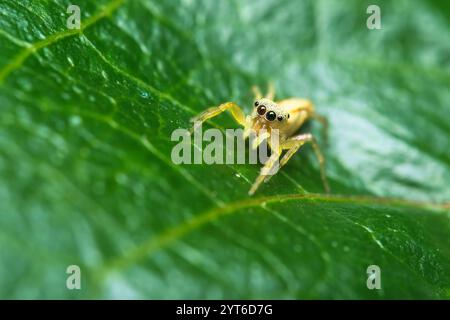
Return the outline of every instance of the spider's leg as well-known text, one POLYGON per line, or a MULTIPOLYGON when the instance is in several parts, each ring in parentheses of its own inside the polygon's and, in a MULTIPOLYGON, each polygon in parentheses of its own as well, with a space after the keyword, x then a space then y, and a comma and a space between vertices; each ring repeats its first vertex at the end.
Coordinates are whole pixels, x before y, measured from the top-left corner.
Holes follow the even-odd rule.
POLYGON ((329 127, 327 118, 314 112, 310 115, 311 119, 316 120, 322 124, 323 131, 322 132, 323 137, 322 137, 325 144, 326 146, 328 143, 328 129, 329 127))
POLYGON ((249 146, 253 149, 257 149, 259 145, 263 143, 266 139, 270 138, 270 133, 267 131, 264 132, 260 134, 255 136, 254 139, 251 140, 251 145, 249 146))
POLYGON ((280 166, 279 165, 279 159, 281 152, 281 148, 277 149, 279 150, 273 150, 272 148, 272 153, 262 169, 259 175, 253 184, 251 188, 248 193, 249 195, 253 195, 261 184, 266 178, 267 177, 272 175, 276 173, 280 166))
POLYGON ((257 100, 261 99, 263 97, 268 99, 273 100, 275 96, 275 88, 272 82, 269 82, 268 85, 268 90, 266 95, 264 96, 263 95, 259 87, 255 85, 251 87, 254 95, 254 99, 257 100))
POLYGON ((254 95, 254 99, 257 100, 261 99, 263 96, 259 87, 255 85, 252 86, 252 91, 254 95))
MULTIPOLYGON (((311 143, 317 158, 319 162, 321 177, 322 182, 326 193, 330 192, 329 184, 328 183, 325 172, 325 159, 313 135, 308 133, 309 134, 302 134, 292 137, 285 141, 281 145, 282 150, 288 150, 282 158, 280 162, 280 168, 285 165, 288 161, 299 149, 302 146, 306 143, 311 143)), ((270 178, 270 176, 267 176, 264 182, 267 182, 270 178)))
POLYGON ((271 82, 269 82, 268 85, 268 90, 266 95, 265 98, 272 100, 274 99, 275 95, 275 88, 273 83, 271 82))
MULTIPOLYGON (((217 106, 209 108, 204 111, 190 120, 195 126, 199 126, 205 121, 218 115, 227 110, 229 110, 234 119, 241 125, 246 126, 246 118, 244 113, 240 107, 236 104, 232 102, 227 102, 217 106)), ((190 130, 192 131, 195 129, 194 127, 190 130)))

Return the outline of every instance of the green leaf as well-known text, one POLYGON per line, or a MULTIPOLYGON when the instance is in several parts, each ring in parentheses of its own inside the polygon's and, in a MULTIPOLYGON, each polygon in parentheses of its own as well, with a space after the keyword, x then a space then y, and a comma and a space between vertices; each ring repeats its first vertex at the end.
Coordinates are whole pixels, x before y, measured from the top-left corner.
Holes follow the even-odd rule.
MULTIPOLYGON (((188 1, 78 0, 82 21, 82 30, 69 30, 66 26, 68 1, 25 1, 3 0, 0 4, 0 214, 0 298, 264 298, 449 299, 450 293, 450 151, 448 147, 450 102, 450 13, 437 2, 401 1, 188 1), (296 96, 309 98, 330 122, 328 147, 324 148, 332 194, 324 196, 318 166, 311 148, 306 146, 275 176, 251 198, 246 194, 259 172, 260 165, 173 165, 169 154, 176 143, 169 140, 174 129, 189 127, 189 119, 211 105, 233 100, 250 112, 252 100, 251 85, 265 86, 270 80, 275 83, 278 98, 296 96), (366 8, 374 2, 381 7, 382 30, 368 30, 366 8), (77 264, 81 269, 81 290, 66 289, 66 267, 77 264), (377 264, 381 270, 381 290, 368 290, 366 267, 377 264)), ((230 116, 222 115, 204 125, 237 128, 230 116)), ((304 128, 320 137, 320 127, 314 122, 304 128)))

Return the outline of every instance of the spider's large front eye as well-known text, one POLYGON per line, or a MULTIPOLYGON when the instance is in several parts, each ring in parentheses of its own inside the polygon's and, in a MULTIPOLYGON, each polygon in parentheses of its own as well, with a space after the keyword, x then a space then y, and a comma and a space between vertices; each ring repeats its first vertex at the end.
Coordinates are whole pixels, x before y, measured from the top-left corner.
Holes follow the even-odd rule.
POLYGON ((262 116, 263 115, 266 113, 266 107, 264 105, 260 105, 257 109, 257 113, 262 116))
POLYGON ((275 120, 277 116, 275 112, 273 111, 269 111, 266 115, 266 119, 269 121, 271 121, 275 120))

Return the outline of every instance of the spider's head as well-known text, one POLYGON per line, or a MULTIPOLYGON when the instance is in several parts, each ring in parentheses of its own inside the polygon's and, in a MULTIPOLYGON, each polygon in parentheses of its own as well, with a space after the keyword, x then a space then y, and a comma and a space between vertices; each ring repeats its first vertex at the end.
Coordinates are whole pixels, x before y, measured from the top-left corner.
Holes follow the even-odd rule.
POLYGON ((289 118, 289 114, 284 113, 281 109, 276 103, 271 100, 266 98, 255 100, 254 105, 254 110, 252 115, 253 123, 253 129, 257 130, 262 129, 279 129, 282 125, 286 124, 287 119, 289 118))

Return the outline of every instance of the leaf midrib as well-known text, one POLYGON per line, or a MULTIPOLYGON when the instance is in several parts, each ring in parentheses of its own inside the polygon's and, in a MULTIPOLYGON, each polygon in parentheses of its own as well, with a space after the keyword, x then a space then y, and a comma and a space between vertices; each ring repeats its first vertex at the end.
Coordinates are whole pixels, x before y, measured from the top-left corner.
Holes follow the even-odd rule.
POLYGON ((228 203, 224 206, 213 208, 203 213, 194 215, 192 218, 145 241, 132 252, 120 258, 109 263, 107 269, 114 269, 123 266, 124 262, 127 265, 136 258, 140 258, 148 255, 162 248, 194 230, 223 216, 242 209, 253 207, 260 207, 264 208, 266 204, 273 203, 282 203, 288 201, 302 200, 317 201, 331 203, 343 203, 373 205, 381 205, 395 207, 406 207, 418 209, 424 209, 436 213, 441 213, 449 217, 450 211, 450 202, 441 204, 428 202, 417 201, 395 198, 363 196, 329 195, 325 194, 311 194, 289 194, 249 198, 228 203))
MULTIPOLYGON (((260 207, 266 211, 274 214, 278 219, 288 219, 276 211, 267 208, 267 204, 281 203, 289 201, 315 201, 331 203, 343 203, 373 205, 379 205, 395 207, 405 207, 429 210, 430 213, 444 214, 450 218, 450 202, 440 204, 402 199, 364 196, 327 195, 325 194, 287 194, 283 195, 268 196, 244 199, 228 203, 224 206, 220 207, 216 207, 199 214, 193 215, 193 217, 144 241, 140 244, 130 249, 124 254, 105 263, 93 271, 103 280, 112 272, 124 269, 128 266, 132 265, 144 258, 149 258, 156 252, 167 248, 182 238, 198 229, 223 217, 243 209, 254 207, 260 207)), ((400 263, 430 286, 432 285, 420 274, 404 261, 398 257, 390 250, 380 243, 371 229, 364 225, 355 222, 347 217, 343 217, 348 221, 364 229, 380 249, 388 254, 400 263)), ((309 238, 311 236, 306 230, 302 233, 321 249, 321 245, 317 240, 309 238)), ((326 265, 328 260, 321 252, 321 256, 326 265)), ((299 227, 301 232, 303 228, 294 224, 294 227, 299 227)))

